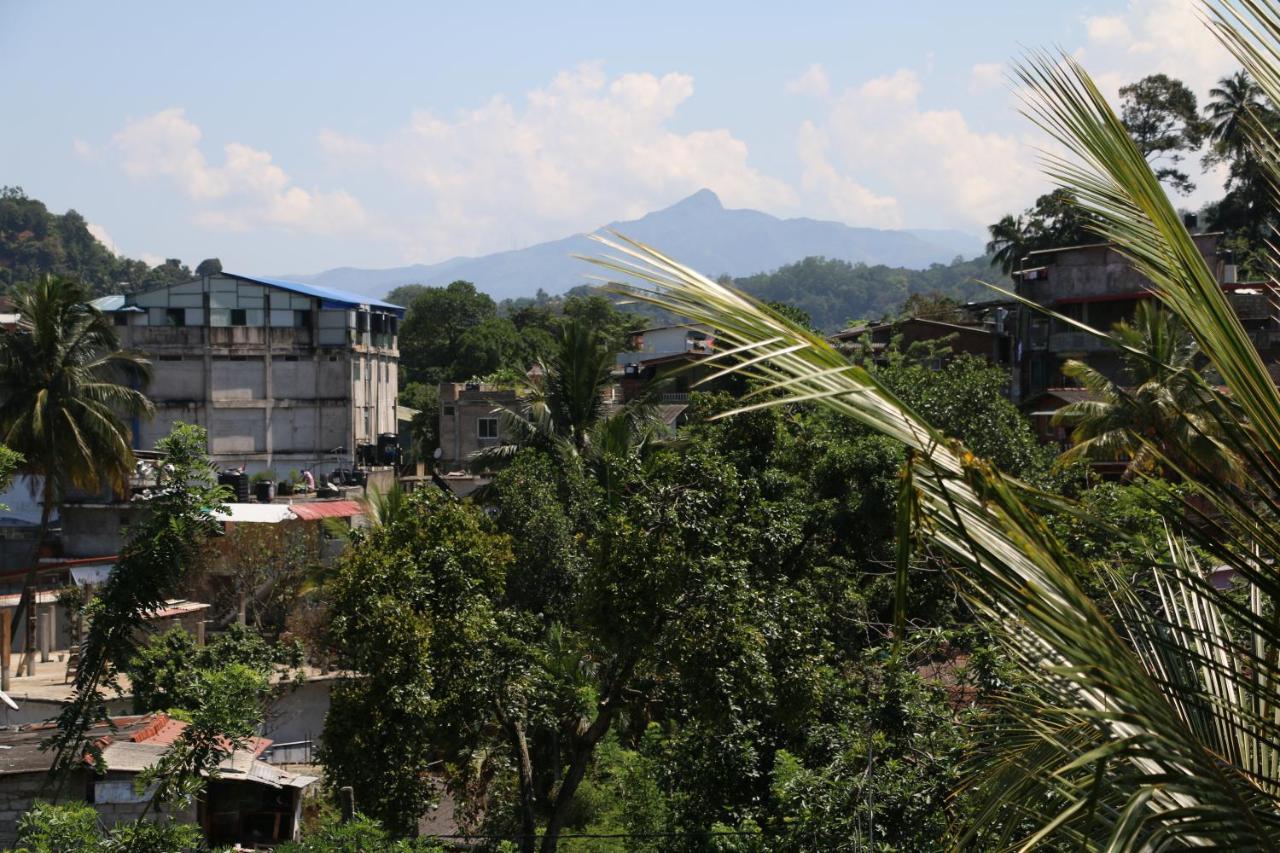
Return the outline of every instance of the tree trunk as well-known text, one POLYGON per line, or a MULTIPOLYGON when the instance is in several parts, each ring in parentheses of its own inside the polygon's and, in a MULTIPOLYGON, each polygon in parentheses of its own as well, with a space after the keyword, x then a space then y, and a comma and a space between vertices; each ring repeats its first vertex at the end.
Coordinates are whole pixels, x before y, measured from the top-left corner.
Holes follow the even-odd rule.
POLYGON ((585 774, 587 766, 593 754, 595 746, 608 730, 613 716, 612 703, 608 703, 600 710, 595 719, 585 731, 573 739, 569 765, 555 799, 551 814, 541 844, 541 853, 555 853, 570 803, 585 774))
POLYGON ((518 762, 521 817, 521 832, 520 847, 521 853, 534 853, 537 841, 537 828, 534 804, 534 789, 533 769, 523 724, 517 721, 512 721, 507 725, 518 762))
POLYGON ((28 642, 19 664, 19 671, 31 652, 31 639, 34 635, 34 588, 37 578, 41 545, 48 528, 54 501, 51 477, 45 476, 41 517, 31 555, 29 568, 25 579, 22 593, 15 611, 11 628, 11 642, 17 639, 17 634, 24 622, 24 614, 30 624, 28 628, 28 642))
POLYGON ((568 807, 585 774, 585 770, 593 755, 595 747, 608 731, 622 698, 623 691, 635 667, 635 661, 631 660, 621 665, 616 676, 610 681, 608 690, 598 704, 596 717, 585 729, 579 732, 571 739, 569 765, 553 804, 549 821, 542 840, 541 853, 555 853, 561 831, 568 813, 568 807))

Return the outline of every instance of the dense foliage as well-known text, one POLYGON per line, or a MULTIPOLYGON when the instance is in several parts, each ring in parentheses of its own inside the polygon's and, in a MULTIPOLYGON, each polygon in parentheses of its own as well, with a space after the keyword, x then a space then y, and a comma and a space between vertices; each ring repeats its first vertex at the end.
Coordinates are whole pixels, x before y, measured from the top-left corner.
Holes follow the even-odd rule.
POLYGON ((270 644, 261 635, 238 624, 233 624, 211 642, 201 647, 189 632, 179 625, 153 636, 135 654, 127 668, 136 713, 171 710, 192 711, 200 707, 212 679, 230 667, 244 667, 253 674, 254 683, 258 686, 260 704, 270 697, 269 684, 272 679, 286 680, 292 675, 295 679, 301 675, 299 668, 303 661, 303 650, 298 642, 270 644))
POLYGON ((98 814, 92 805, 70 803, 60 804, 38 803, 18 820, 16 853, 177 853, 201 848, 201 837, 198 827, 165 819, 128 821, 119 823, 107 832, 101 827, 98 814))
MULTIPOLYGON (((353 784, 361 807, 398 833, 409 833, 437 784, 448 784, 472 830, 551 851, 559 834, 647 833, 652 841, 631 838, 625 849, 704 849, 708 843, 770 841, 789 849, 828 849, 838 836, 921 850, 964 810, 945 795, 958 778, 969 731, 947 690, 923 682, 914 667, 983 644, 982 638, 938 633, 959 616, 951 588, 935 571, 908 592, 917 636, 908 662, 887 656, 893 613, 894 504, 904 457, 895 443, 803 406, 711 421, 732 399, 698 395, 678 444, 626 444, 606 456, 567 449, 575 441, 529 445, 503 466, 484 502, 490 511, 431 492, 410 495, 396 519, 357 539, 328 590, 336 647, 357 676, 335 687, 322 758, 335 784, 353 784)), ((1042 464, 1028 428, 1000 393, 1008 376, 974 359, 960 359, 938 372, 901 360, 879 370, 900 394, 1022 471, 1042 464)))
POLYGON ((42 202, 28 197, 20 187, 0 187, 0 294, 6 293, 13 285, 36 281, 47 276, 67 277, 82 282, 94 296, 112 293, 129 292, 191 279, 193 272, 178 260, 170 259, 153 267, 144 262, 116 255, 93 235, 85 218, 73 209, 61 214, 51 213, 42 202))
POLYGON ((941 294, 963 302, 989 298, 992 292, 978 282, 984 280, 1001 283, 1000 276, 992 276, 987 259, 957 260, 948 265, 935 264, 923 270, 851 263, 840 260, 810 257, 773 271, 736 279, 734 286, 764 301, 785 303, 806 313, 812 326, 824 332, 834 332, 856 320, 877 319, 896 314, 907 299, 916 294, 941 294))

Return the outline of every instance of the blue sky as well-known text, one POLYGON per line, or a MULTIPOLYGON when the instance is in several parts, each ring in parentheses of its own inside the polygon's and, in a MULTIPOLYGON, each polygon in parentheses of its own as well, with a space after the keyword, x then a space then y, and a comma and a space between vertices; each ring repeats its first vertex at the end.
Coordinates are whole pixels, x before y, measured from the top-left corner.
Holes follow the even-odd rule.
MULTIPOLYGON (((728 205, 884 227, 952 227, 978 234, 1003 211, 1021 208, 1046 187, 1034 167, 1038 136, 1019 116, 1001 72, 1024 46, 1060 46, 1078 55, 1110 89, 1154 71, 1173 73, 1202 93, 1232 65, 1196 20, 1190 0, 1125 0, 1121 2, 876 2, 756 4, 730 3, 217 3, 47 3, 0 0, 0 111, 9 132, 0 135, 0 183, 17 184, 58 211, 74 206, 123 254, 151 257, 222 258, 227 268, 264 273, 311 272, 338 265, 390 266, 514 248, 642 214, 709 185, 728 205)), ((1206 176, 1194 201, 1213 195, 1217 176, 1206 176)))

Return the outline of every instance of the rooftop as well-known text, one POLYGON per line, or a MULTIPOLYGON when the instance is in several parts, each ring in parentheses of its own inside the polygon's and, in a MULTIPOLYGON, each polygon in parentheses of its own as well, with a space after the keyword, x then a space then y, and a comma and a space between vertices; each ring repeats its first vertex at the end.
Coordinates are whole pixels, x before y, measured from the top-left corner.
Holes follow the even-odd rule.
MULTIPOLYGON (((360 294, 281 279, 222 272, 221 276, 258 284, 320 299, 322 308, 376 308, 386 310, 403 318, 406 308, 360 294)), ((129 295, 117 294, 94 299, 89 304, 103 312, 137 311, 142 310, 129 303, 129 295)), ((153 288, 148 292, 164 289, 172 284, 153 288)))

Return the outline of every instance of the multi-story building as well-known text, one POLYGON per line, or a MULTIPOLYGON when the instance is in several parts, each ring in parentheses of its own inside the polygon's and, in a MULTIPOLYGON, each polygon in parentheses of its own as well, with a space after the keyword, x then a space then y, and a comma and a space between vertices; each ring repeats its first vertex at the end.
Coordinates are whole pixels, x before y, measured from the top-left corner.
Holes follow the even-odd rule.
POLYGON ((219 467, 245 467, 248 471, 335 468, 393 461, 397 434, 397 331, 404 308, 363 296, 283 280, 223 273, 143 292, 99 299, 94 304, 114 319, 123 347, 144 353, 152 362, 153 375, 146 392, 155 405, 155 417, 133 423, 135 447, 149 449, 180 420, 207 428, 210 456, 219 467))
MULTIPOLYGON (((1152 285, 1113 245, 1091 244, 1031 252, 1024 269, 1015 276, 1018 294, 1071 319, 1107 332, 1118 322, 1131 319, 1139 302, 1152 297, 1152 285)), ((1024 306, 1015 309, 1012 394, 1015 402, 1032 402, 1072 385, 1061 373, 1062 363, 1069 359, 1085 361, 1109 378, 1122 384, 1125 380, 1120 352, 1108 342, 1024 306)), ((1199 233, 1192 237, 1256 346, 1270 364, 1280 358, 1280 326, 1270 308, 1271 286, 1267 283, 1238 283, 1236 268, 1229 256, 1219 252, 1220 233, 1199 233)))

